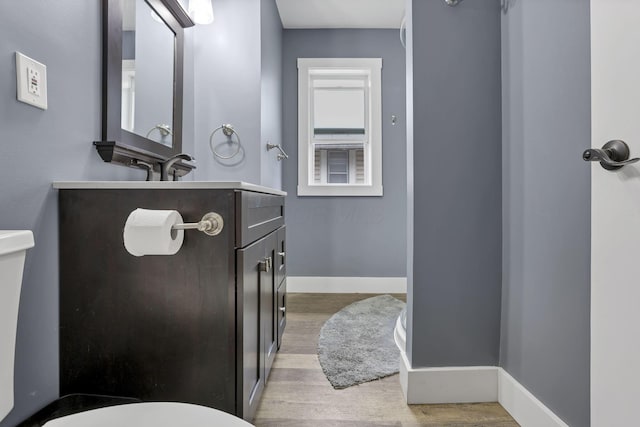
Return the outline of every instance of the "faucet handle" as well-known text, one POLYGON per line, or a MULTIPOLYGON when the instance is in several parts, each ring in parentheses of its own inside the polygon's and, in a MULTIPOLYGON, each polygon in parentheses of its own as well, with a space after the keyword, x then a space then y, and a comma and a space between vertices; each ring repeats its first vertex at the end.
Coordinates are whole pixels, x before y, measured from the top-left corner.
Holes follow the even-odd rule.
POLYGON ((156 181, 158 173, 154 170, 154 166, 152 164, 142 161, 138 159, 132 159, 131 164, 132 165, 140 168, 146 170, 147 174, 146 179, 146 181, 156 181))

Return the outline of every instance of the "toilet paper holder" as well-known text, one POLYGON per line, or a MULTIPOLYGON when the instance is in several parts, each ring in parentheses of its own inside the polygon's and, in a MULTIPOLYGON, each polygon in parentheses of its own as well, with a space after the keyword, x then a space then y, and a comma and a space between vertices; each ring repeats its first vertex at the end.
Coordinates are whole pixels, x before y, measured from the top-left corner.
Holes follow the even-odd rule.
POLYGON ((223 230, 224 224, 223 218, 217 213, 213 212, 208 212, 210 213, 205 214, 199 222, 195 223, 190 223, 176 224, 171 228, 174 230, 189 230, 194 229, 202 232, 210 236, 214 236, 219 234, 223 230))

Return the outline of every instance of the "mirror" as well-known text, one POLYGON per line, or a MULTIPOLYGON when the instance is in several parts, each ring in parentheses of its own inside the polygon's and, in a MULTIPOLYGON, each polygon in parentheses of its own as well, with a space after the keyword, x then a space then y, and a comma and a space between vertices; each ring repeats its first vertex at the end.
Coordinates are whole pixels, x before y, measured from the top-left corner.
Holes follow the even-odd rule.
MULTIPOLYGON (((159 163, 180 153, 182 149, 183 60, 184 28, 193 26, 193 22, 178 0, 103 0, 103 65, 102 140, 93 143, 104 161, 159 172, 159 163)), ((178 162, 174 164, 175 176, 183 176, 195 167, 187 163, 178 162)))
POLYGON ((175 35, 154 10, 143 0, 124 0, 122 63, 122 84, 121 127, 125 130, 167 146, 171 147, 173 136, 173 96, 175 35))

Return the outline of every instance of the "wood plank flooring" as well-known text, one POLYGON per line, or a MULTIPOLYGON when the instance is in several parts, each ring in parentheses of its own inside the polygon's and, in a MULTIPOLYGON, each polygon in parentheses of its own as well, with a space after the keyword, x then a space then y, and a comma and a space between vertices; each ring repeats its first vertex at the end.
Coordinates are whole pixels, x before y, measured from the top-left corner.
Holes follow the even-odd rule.
MULTIPOLYGON (((413 427, 421 426, 442 427, 518 427, 518 425, 498 403, 447 405, 406 405, 397 375, 341 390, 335 390, 326 379, 317 359, 317 340, 322 325, 333 314, 349 304, 376 295, 360 294, 288 294, 288 314, 287 325, 280 350, 277 355, 254 422, 257 427, 413 427)), ((398 298, 404 300, 404 295, 393 295, 398 298)))

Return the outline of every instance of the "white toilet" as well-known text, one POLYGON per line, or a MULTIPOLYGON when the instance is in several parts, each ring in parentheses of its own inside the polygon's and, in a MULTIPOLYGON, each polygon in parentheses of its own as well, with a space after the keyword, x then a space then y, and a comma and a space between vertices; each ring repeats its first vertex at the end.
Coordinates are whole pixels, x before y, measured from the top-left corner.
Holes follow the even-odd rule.
POLYGON ((13 391, 14 364, 15 346, 19 303, 24 261, 27 249, 34 246, 33 234, 29 231, 8 231, 0 230, 0 421, 13 409, 14 400, 13 391))
POLYGON ((243 420, 218 410, 202 406, 182 403, 160 402, 148 402, 144 403, 133 403, 90 410, 54 419, 44 424, 44 427, 206 427, 246 427, 251 425, 243 420))
MULTIPOLYGON (((243 420, 221 411, 206 407, 190 404, 166 402, 148 402, 112 406, 81 412, 50 420, 43 425, 47 427, 160 427, 201 427, 206 426, 247 427, 252 425, 243 420)), ((14 363, 19 301, 26 250, 34 246, 32 231, 8 231, 0 230, 0 422, 12 410, 14 402, 14 363)))

